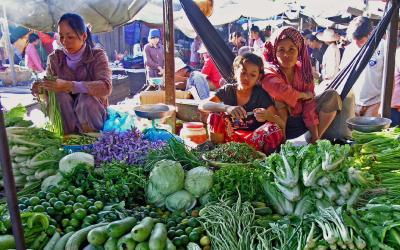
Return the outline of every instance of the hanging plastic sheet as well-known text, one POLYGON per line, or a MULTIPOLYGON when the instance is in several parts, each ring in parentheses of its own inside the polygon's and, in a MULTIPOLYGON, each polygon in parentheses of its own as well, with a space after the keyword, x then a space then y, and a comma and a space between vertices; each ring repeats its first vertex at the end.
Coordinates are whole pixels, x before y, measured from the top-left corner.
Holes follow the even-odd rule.
POLYGON ((196 32, 201 38, 208 52, 211 56, 214 62, 221 74, 223 78, 230 82, 233 78, 233 74, 232 65, 235 57, 233 53, 225 43, 213 26, 204 14, 200 10, 196 4, 191 0, 180 0, 182 6, 188 18, 196 32))
POLYGON ((398 8, 398 5, 392 5, 388 10, 381 20, 364 46, 360 50, 349 64, 342 70, 339 73, 335 78, 325 89, 334 89, 338 91, 342 99, 344 99, 350 91, 360 75, 368 63, 379 44, 389 24, 395 9, 398 8))

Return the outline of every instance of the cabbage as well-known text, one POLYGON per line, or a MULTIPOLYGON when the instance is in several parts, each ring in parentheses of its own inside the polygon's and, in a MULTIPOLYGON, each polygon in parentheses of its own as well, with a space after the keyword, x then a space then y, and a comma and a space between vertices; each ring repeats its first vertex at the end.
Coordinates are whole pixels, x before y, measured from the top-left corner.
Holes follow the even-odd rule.
POLYGON ((154 167, 150 174, 149 179, 152 184, 154 189, 161 194, 166 196, 183 189, 184 185, 184 171, 180 163, 172 160, 162 160, 155 163, 154 167))
POLYGON ((212 198, 211 200, 211 192, 209 192, 205 194, 199 198, 199 201, 202 206, 204 206, 210 202, 211 202, 212 198))
POLYGON ((196 204, 196 200, 188 191, 184 190, 179 191, 172 194, 167 197, 165 202, 166 208, 172 212, 178 211, 189 210, 193 208, 196 204))
POLYGON ((161 194, 156 190, 151 182, 150 181, 147 187, 146 194, 147 201, 148 203, 153 204, 157 207, 163 207, 165 204, 165 196, 161 194))
POLYGON ((63 176, 59 173, 56 174, 51 176, 50 176, 44 179, 41 185, 41 191, 47 191, 47 189, 51 186, 55 186, 59 187, 63 186, 61 184, 63 180, 63 176))
POLYGON ((185 189, 190 192, 190 193, 196 197, 199 197, 203 195, 208 192, 211 188, 213 184, 213 172, 210 170, 204 167, 196 167, 187 172, 186 176, 185 185, 185 189))

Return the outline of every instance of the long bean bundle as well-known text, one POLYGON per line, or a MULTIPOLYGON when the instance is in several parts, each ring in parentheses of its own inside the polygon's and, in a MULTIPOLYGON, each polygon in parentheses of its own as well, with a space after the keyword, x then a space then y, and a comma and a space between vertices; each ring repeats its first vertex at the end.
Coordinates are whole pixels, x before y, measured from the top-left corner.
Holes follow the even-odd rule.
MULTIPOLYGON (((47 94, 47 105, 45 106, 42 105, 43 112, 45 113, 48 118, 49 116, 50 123, 48 127, 48 129, 58 135, 63 135, 63 127, 62 122, 63 124, 60 108, 59 102, 58 102, 56 93, 53 91, 48 91, 47 94)), ((50 81, 54 81, 58 78, 54 76, 50 76, 43 78, 46 80, 50 81)))

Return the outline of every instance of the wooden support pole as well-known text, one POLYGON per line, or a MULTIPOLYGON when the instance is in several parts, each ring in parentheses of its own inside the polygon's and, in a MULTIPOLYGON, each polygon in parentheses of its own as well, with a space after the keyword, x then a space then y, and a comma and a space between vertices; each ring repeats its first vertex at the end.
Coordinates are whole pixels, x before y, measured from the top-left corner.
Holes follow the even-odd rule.
MULTIPOLYGON (((397 32, 399 16, 399 8, 397 7, 394 11, 391 21, 388 28, 387 44, 386 49, 383 79, 381 101, 381 113, 383 117, 390 118, 391 116, 391 104, 393 88, 394 81, 395 59, 397 43, 397 32)), ((390 0, 392 5, 396 6, 398 4, 398 0, 390 0)))
POLYGON ((16 73, 14 63, 14 51, 11 44, 10 37, 8 22, 6 12, 5 6, 3 3, 2 7, 3 11, 3 23, 2 21, 3 29, 3 33, 6 43, 6 48, 8 55, 11 73, 11 76, 13 84, 16 84, 17 82, 16 77, 16 73))
MULTIPOLYGON (((175 53, 174 36, 173 9, 172 0, 164 0, 163 11, 163 15, 164 23, 163 21, 164 29, 164 44, 165 66, 164 80, 165 86, 165 100, 167 105, 171 105, 175 106, 175 82, 174 78, 175 72, 174 55, 175 53)), ((171 118, 168 119, 168 123, 171 127, 173 132, 175 132, 176 117, 176 113, 174 113, 171 118)))
POLYGON ((16 242, 16 250, 25 250, 24 234, 20 216, 18 204, 15 184, 9 151, 8 142, 6 132, 4 119, 3 114, 3 108, 0 101, 0 165, 2 169, 4 185, 4 189, 6 198, 11 220, 13 234, 16 242))

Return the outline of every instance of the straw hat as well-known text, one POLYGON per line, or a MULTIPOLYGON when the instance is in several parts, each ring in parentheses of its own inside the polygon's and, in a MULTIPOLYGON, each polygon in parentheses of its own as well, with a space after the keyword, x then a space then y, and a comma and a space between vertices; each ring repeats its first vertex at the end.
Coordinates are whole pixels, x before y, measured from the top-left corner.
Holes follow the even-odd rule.
POLYGON ((181 58, 177 57, 176 56, 174 61, 175 63, 175 72, 176 72, 188 66, 183 62, 183 60, 181 58))
POLYGON ((208 52, 205 46, 204 47, 204 43, 202 43, 200 47, 197 51, 199 54, 206 53, 208 52))
POLYGON ((334 42, 339 40, 339 36, 337 35, 333 29, 326 28, 323 32, 317 34, 316 36, 320 41, 329 42, 334 42))

